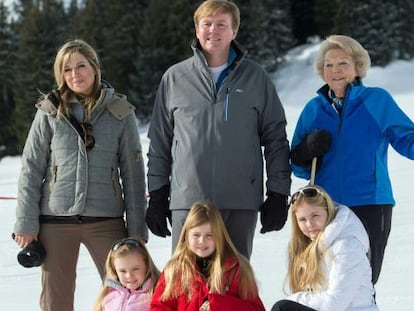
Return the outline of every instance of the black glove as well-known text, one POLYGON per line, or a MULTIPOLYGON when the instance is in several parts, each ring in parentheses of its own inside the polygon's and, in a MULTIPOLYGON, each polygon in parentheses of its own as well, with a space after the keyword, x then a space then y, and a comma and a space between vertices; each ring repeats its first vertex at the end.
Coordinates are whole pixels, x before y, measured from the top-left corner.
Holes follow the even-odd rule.
POLYGON ((268 190, 267 194, 267 198, 260 208, 260 219, 262 226, 260 233, 264 233, 272 231, 277 231, 283 228, 286 222, 288 213, 288 197, 285 195, 269 191, 268 190))
POLYGON ((149 206, 147 210, 145 219, 147 225, 153 234, 162 237, 171 236, 171 233, 168 228, 167 223, 167 218, 171 226, 172 222, 171 217, 171 212, 169 209, 169 186, 167 185, 159 189, 150 192, 149 206))
POLYGON ((331 145, 332 138, 330 132, 323 130, 314 130, 307 135, 304 140, 291 150, 291 159, 294 164, 301 166, 308 166, 314 157, 320 157, 328 151, 331 145))

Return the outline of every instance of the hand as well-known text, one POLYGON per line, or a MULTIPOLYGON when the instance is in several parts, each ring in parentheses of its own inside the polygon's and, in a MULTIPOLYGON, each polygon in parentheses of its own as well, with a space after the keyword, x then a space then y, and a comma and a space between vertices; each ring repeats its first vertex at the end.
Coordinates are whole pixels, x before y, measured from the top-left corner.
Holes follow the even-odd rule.
POLYGON ((330 148, 332 139, 329 131, 325 130, 314 130, 308 134, 302 142, 292 149, 291 154, 291 159, 293 163, 302 166, 308 166, 311 160, 315 157, 320 157, 326 153, 330 148))
POLYGON ((268 190, 267 198, 260 208, 260 219, 262 226, 260 233, 264 233, 272 231, 277 231, 283 228, 286 222, 288 213, 288 197, 285 195, 269 191, 268 190))
POLYGON ((210 311, 210 308, 209 301, 207 300, 205 301, 204 302, 199 309, 199 311, 210 311))
POLYGON ((159 189, 150 192, 149 206, 147 210, 145 219, 147 225, 153 234, 162 237, 171 236, 171 233, 168 228, 167 223, 167 218, 171 226, 172 223, 171 212, 169 209, 169 186, 167 185, 159 189))
POLYGON ((38 239, 37 234, 18 234, 12 233, 12 238, 21 248, 25 248, 26 247, 35 240, 36 242, 38 239))

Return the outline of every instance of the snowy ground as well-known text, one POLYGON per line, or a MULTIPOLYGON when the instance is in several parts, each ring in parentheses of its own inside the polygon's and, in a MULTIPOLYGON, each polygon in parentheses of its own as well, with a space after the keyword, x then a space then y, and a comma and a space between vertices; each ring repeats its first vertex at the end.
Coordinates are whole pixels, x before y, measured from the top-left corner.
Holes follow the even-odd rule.
MULTIPOLYGON (((400 156, 390 149, 389 164, 395 197, 397 202, 394 213, 392 230, 387 249, 382 273, 377 286, 377 303, 382 311, 410 311, 414 309, 414 237, 414 198, 410 181, 414 176, 414 162, 400 156)), ((38 301, 40 290, 40 268, 25 269, 18 264, 16 258, 18 247, 10 238, 14 222, 15 200, 3 198, 16 196, 18 175, 20 167, 20 157, 7 157, 0 160, 0 199, 0 219, 3 219, 0 229, 0 278, 2 285, 0 293, 0 310, 39 310, 38 301)), ((286 249, 290 231, 289 223, 279 232, 274 232, 263 235, 257 231, 251 262, 254 268, 259 285, 262 299, 269 311, 274 301, 285 297, 282 288, 286 270, 286 249)), ((305 103, 322 83, 313 71, 312 63, 315 46, 297 48, 292 51, 290 64, 280 71, 275 78, 276 87, 285 107, 288 124, 288 134, 290 139, 297 119, 305 103)), ((414 120, 414 61, 408 62, 398 61, 385 68, 372 68, 364 82, 367 86, 381 86, 389 91, 407 114, 414 120)), ((85 249, 82 247, 78 267, 77 286, 75 298, 75 311, 89 311, 100 289, 100 283, 96 270, 85 249)), ((170 255, 170 238, 164 239, 151 235, 148 246, 156 264, 161 270, 170 255)), ((293 178, 292 191, 307 183, 304 181, 293 178)), ((142 141, 145 152, 148 147, 148 142, 143 129, 142 141)))

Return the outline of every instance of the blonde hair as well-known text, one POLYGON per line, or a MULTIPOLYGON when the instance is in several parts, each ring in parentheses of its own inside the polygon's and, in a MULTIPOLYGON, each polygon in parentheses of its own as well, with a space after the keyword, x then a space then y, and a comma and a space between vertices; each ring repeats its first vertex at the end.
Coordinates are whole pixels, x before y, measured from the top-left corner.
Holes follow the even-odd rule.
POLYGON ((208 284, 210 292, 224 294, 226 290, 223 280, 224 271, 223 266, 226 260, 234 258, 239 262, 239 269, 235 277, 239 278, 238 291, 241 299, 253 299, 258 297, 258 291, 253 271, 247 259, 238 252, 231 240, 226 229, 219 210, 215 206, 210 203, 196 202, 192 206, 183 226, 175 252, 164 268, 164 273, 166 285, 164 292, 161 296, 161 300, 167 300, 171 298, 176 298, 186 292, 188 300, 190 300, 193 286, 193 281, 198 273, 196 269, 196 256, 191 250, 189 246, 188 239, 189 230, 193 228, 207 223, 210 224, 216 249, 213 255, 210 267, 208 284))
POLYGON ((322 42, 315 61, 315 68, 318 75, 324 80, 324 62, 325 54, 330 50, 335 49, 339 49, 349 55, 353 60, 355 64, 356 72, 358 77, 363 78, 366 76, 366 73, 370 66, 371 62, 369 54, 367 50, 363 48, 361 44, 356 40, 350 37, 343 35, 332 35, 328 37, 322 42))
POLYGON ((195 27, 197 27, 199 22, 202 18, 209 17, 218 13, 226 14, 230 14, 232 18, 232 28, 236 35, 240 25, 240 13, 239 9, 236 4, 230 1, 224 0, 206 0, 198 7, 194 13, 193 19, 194 21, 195 27))
MULTIPOLYGON (((106 274, 105 279, 119 280, 116 271, 114 264, 114 260, 117 258, 121 258, 131 254, 135 254, 138 256, 142 256, 147 268, 145 280, 150 279, 152 280, 152 286, 149 291, 149 294, 152 295, 159 278, 160 272, 154 263, 151 257, 149 252, 146 247, 144 241, 138 238, 126 238, 115 242, 111 249, 108 253, 105 264, 106 274), (135 242, 138 244, 132 243, 128 243, 128 240, 133 240, 130 242, 135 242), (119 248, 115 246, 120 245, 119 248)), ((95 304, 94 311, 102 311, 102 303, 104 298, 108 293, 112 291, 111 287, 104 285, 101 291, 95 304)))
POLYGON ((79 39, 75 39, 67 42, 59 49, 55 58, 54 67, 54 75, 58 90, 61 96, 58 109, 58 113, 68 116, 71 112, 71 107, 68 101, 74 95, 76 95, 68 86, 65 81, 64 76, 65 65, 66 65, 70 58, 75 53, 79 53, 83 55, 92 67, 95 73, 95 80, 91 94, 87 97, 82 99, 85 105, 87 120, 90 120, 91 113, 96 101, 100 94, 101 88, 101 72, 99 59, 94 49, 89 44, 84 41, 79 39))
POLYGON ((327 225, 335 218, 336 212, 333 202, 328 193, 321 187, 314 185, 300 188, 297 193, 292 196, 293 201, 290 206, 291 228, 291 238, 288 245, 288 269, 287 280, 289 284, 290 292, 294 293, 300 291, 305 291, 309 289, 316 289, 322 286, 325 282, 320 266, 321 255, 319 251, 319 247, 320 239, 327 225), (316 206, 324 208, 327 212, 328 216, 325 226, 318 235, 316 239, 312 240, 303 234, 298 225, 295 215, 297 208, 303 204, 304 202, 312 206, 316 206), (307 189, 314 189, 318 193, 314 196, 308 196, 300 192, 307 189))

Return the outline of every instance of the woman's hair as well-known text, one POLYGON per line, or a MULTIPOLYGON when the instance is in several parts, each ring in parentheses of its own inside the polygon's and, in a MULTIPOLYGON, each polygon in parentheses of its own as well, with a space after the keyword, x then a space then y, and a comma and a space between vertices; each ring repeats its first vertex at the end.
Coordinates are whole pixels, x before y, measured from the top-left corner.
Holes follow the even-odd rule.
POLYGON ((235 32, 237 34, 240 24, 240 13, 239 9, 236 4, 230 1, 224 0, 205 0, 196 10, 193 17, 195 26, 196 28, 199 22, 202 18, 209 17, 218 13, 226 14, 230 14, 232 18, 232 28, 235 32))
POLYGON ((371 62, 369 54, 367 50, 363 48, 361 44, 356 40, 348 36, 342 35, 332 35, 328 37, 322 42, 315 61, 315 68, 318 75, 324 80, 324 68, 325 54, 330 50, 335 49, 339 49, 349 55, 353 60, 355 64, 356 72, 358 77, 363 78, 366 76, 366 73, 370 66, 371 62))
MULTIPOLYGON (((149 252, 146 247, 144 242, 138 238, 126 238, 117 241, 113 245, 107 256, 105 265, 106 273, 105 279, 110 279, 119 281, 114 264, 115 259, 124 257, 131 254, 136 254, 137 256, 141 256, 146 265, 147 270, 145 280, 152 279, 152 288, 148 291, 152 295, 159 278, 160 272, 154 263, 151 257, 149 252)), ((104 298, 112 289, 111 287, 104 285, 98 298, 95 304, 94 311, 102 311, 102 302, 104 298)))
POLYGON ((75 39, 67 42, 59 49, 55 58, 54 67, 54 75, 58 90, 60 92, 61 96, 60 104, 58 108, 58 113, 61 113, 65 115, 69 115, 71 111, 70 105, 68 102, 70 98, 76 95, 67 85, 64 78, 65 67, 71 56, 75 53, 80 53, 85 57, 92 67, 95 73, 95 80, 91 94, 87 97, 82 99, 85 105, 87 119, 90 119, 91 112, 97 98, 99 97, 101 89, 101 72, 99 59, 94 49, 89 44, 84 41, 79 39, 75 39))
POLYGON ((165 277, 166 287, 160 299, 167 300, 170 298, 175 298, 185 293, 190 300, 193 287, 193 282, 198 274, 196 266, 196 255, 191 251, 188 239, 190 229, 206 224, 210 224, 215 244, 215 251, 212 256, 210 267, 208 283, 210 291, 214 293, 225 293, 225 287, 223 278, 224 274, 224 264, 226 260, 233 258, 237 259, 239 264, 239 271, 237 271, 235 277, 239 278, 239 294, 241 299, 251 299, 258 296, 258 291, 253 271, 247 259, 239 253, 232 242, 226 229, 220 212, 215 206, 210 203, 196 202, 192 206, 186 219, 182 229, 176 249, 172 257, 167 263, 163 272, 165 277))
POLYGON ((290 208, 291 224, 291 238, 288 245, 288 272, 287 279, 289 286, 291 292, 305 291, 310 288, 315 289, 321 286, 326 280, 323 279, 323 275, 320 269, 320 265, 321 255, 319 251, 319 247, 320 239, 327 225, 335 218, 336 212, 333 202, 328 193, 322 188, 315 185, 300 188, 292 197, 292 202, 290 208), (327 212, 328 216, 325 226, 318 235, 316 239, 312 240, 303 234, 298 225, 295 213, 298 207, 303 205, 304 202, 312 206, 323 207, 327 212))

